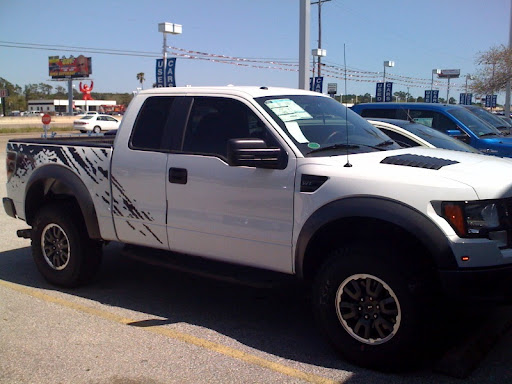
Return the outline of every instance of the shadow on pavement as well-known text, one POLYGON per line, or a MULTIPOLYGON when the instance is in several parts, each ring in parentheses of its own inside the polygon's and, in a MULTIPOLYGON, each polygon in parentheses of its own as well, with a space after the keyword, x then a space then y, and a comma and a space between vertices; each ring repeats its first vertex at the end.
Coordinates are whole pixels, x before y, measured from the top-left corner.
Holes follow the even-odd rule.
MULTIPOLYGON (((376 377, 379 383, 404 383, 461 382, 433 371, 434 364, 414 373, 398 374, 380 374, 351 365, 340 358, 320 335, 314 323, 308 300, 298 286, 290 283, 273 288, 255 288, 212 280, 149 265, 121 257, 121 245, 113 243, 106 247, 102 268, 96 280, 90 285, 71 290, 57 288, 48 284, 37 271, 28 247, 0 253, 0 279, 29 287, 53 290, 114 306, 148 314, 149 319, 136 322, 133 326, 144 327, 180 323, 195 325, 217 332, 252 348, 283 358, 330 369, 353 372, 353 376, 343 383, 360 383, 375 382, 376 377)), ((512 352, 508 352, 507 356, 495 356, 491 354, 484 366, 477 369, 464 381, 469 383, 502 382, 512 379, 512 370, 509 365, 512 352)), ((511 336, 504 333, 502 337, 511 336)))

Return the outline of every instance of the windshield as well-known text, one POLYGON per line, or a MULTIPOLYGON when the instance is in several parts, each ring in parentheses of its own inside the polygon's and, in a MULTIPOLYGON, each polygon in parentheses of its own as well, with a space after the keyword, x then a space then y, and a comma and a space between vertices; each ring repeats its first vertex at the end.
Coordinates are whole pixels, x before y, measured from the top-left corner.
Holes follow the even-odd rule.
POLYGON ((386 135, 374 127, 360 116, 333 99, 321 96, 303 95, 264 97, 255 99, 275 120, 295 143, 301 152, 305 155, 338 155, 348 153, 359 153, 402 148, 386 135))
POLYGON ((469 112, 470 111, 482 119, 496 128, 508 128, 512 127, 509 124, 498 117, 481 108, 477 107, 473 108, 468 108, 469 112))
POLYGON ((433 145, 437 148, 441 148, 445 149, 477 153, 481 153, 480 151, 470 146, 459 140, 428 127, 418 124, 411 124, 411 127, 403 127, 406 129, 420 137, 433 145))
POLYGON ((478 137, 487 136, 500 136, 502 135, 499 130, 477 117, 476 115, 463 108, 453 108, 448 110, 448 114, 449 113, 461 122, 478 137))

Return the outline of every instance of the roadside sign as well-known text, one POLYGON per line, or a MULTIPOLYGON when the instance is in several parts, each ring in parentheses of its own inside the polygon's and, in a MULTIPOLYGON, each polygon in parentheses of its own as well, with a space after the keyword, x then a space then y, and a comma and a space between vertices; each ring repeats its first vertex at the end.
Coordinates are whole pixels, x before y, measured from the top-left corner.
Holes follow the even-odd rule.
POLYGON ((438 103, 439 101, 439 90, 433 90, 432 93, 432 103, 438 103))
POLYGON ((377 83, 376 86, 376 94, 375 101, 378 102, 383 102, 384 100, 384 83, 377 83))
POLYGON ((497 106, 497 95, 486 95, 485 100, 485 107, 494 108, 497 106))
POLYGON ((472 103, 472 93, 461 93, 460 96, 459 100, 459 104, 464 105, 471 105, 472 103))
POLYGON ((7 89, 0 89, 0 98, 4 98, 9 96, 9 93, 7 89))
POLYGON ((48 114, 44 114, 42 117, 42 122, 45 126, 46 125, 50 124, 51 120, 51 116, 48 114))
POLYGON ((328 94, 333 95, 335 95, 337 92, 337 83, 328 83, 328 94))
POLYGON ((425 103, 431 103, 431 90, 425 90, 425 94, 424 99, 425 103))
POLYGON ((156 59, 156 87, 175 87, 176 85, 175 76, 176 58, 168 58, 165 67, 163 59, 156 59))
POLYGON ((392 89, 393 83, 391 82, 386 82, 385 85, 385 94, 384 101, 387 102, 391 102, 392 100, 392 89))
POLYGON ((314 86, 314 87, 313 91, 321 93, 323 92, 323 77, 315 77, 314 86))

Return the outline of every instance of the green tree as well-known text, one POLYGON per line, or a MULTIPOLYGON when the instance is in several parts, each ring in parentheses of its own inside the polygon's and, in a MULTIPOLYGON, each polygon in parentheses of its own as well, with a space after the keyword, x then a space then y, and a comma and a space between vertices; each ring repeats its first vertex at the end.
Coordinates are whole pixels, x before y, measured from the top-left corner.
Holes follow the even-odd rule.
POLYGON ((136 75, 137 79, 140 83, 141 84, 141 88, 144 89, 143 87, 143 83, 145 80, 145 74, 142 72, 141 72, 136 75))
POLYGON ((405 101, 406 97, 407 97, 407 93, 403 91, 398 91, 393 94, 398 100, 396 101, 405 101))
POLYGON ((475 63, 481 66, 480 71, 475 75, 473 81, 470 86, 473 93, 484 95, 489 94, 497 93, 505 90, 507 81, 512 78, 512 50, 502 45, 493 47, 487 51, 479 53, 475 63))

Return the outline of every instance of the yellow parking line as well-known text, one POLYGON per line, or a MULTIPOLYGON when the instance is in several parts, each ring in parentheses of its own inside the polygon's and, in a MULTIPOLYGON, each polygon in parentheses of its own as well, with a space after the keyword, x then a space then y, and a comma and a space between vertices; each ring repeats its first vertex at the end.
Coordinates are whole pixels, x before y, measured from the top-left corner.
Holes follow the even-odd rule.
MULTIPOLYGON (((140 329, 161 335, 219 353, 254 365, 269 369, 282 374, 316 384, 334 384, 338 382, 324 377, 307 373, 257 356, 246 352, 204 339, 185 333, 180 332, 161 326, 145 326, 140 329)), ((135 320, 116 315, 107 311, 86 306, 46 294, 36 289, 13 283, 2 280, 0 280, 0 285, 38 299, 72 309, 84 313, 125 325, 136 324, 141 322, 135 320)))

